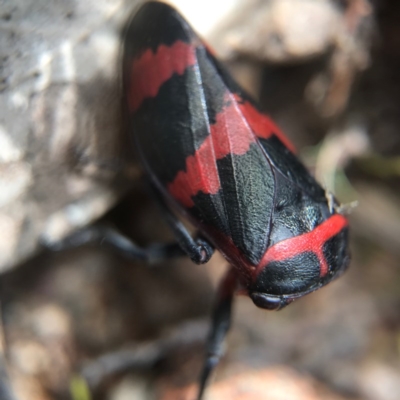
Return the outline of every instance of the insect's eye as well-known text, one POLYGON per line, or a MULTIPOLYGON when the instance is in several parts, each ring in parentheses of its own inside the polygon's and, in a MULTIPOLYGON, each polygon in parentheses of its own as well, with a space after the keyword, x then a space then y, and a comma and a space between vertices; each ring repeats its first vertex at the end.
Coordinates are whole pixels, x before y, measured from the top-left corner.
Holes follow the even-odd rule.
POLYGON ((254 303, 257 307, 269 310, 278 310, 282 307, 282 303, 280 298, 278 297, 274 297, 261 293, 260 293, 254 292, 256 293, 251 293, 250 296, 254 303))

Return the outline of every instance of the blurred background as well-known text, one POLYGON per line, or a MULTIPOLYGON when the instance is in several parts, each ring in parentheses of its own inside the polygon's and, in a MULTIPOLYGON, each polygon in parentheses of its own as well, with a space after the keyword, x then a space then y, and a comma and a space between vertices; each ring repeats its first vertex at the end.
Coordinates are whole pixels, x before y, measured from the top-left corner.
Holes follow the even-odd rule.
MULTIPOLYGON (((183 258, 151 266, 127 261, 99 246, 54 253, 44 250, 40 243, 52 243, 101 217, 114 224, 142 245, 173 239, 146 190, 126 140, 120 101, 120 37, 124 24, 141 2, 132 0, 53 0, 0 0, 0 281, 1 325, 0 390, 7 390, 7 374, 16 400, 90 400, 193 399, 203 356, 203 349, 216 285, 228 265, 217 253, 206 266, 197 266, 183 258)), ((341 279, 274 314, 257 309, 247 297, 236 298, 233 324, 226 343, 226 352, 205 399, 334 400, 400 400, 400 50, 400 2, 392 0, 178 0, 172 2, 214 49, 235 77, 261 104, 298 148, 300 157, 325 187, 332 191, 350 211, 352 260, 350 269, 341 279)))

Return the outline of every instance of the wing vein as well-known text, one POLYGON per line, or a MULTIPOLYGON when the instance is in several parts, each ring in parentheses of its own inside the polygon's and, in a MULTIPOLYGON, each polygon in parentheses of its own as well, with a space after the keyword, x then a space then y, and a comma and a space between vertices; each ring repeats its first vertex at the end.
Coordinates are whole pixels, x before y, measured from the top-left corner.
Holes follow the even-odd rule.
MULTIPOLYGON (((215 139, 211 132, 210 126, 210 122, 207 110, 209 105, 207 104, 206 97, 204 90, 204 84, 202 75, 201 70, 198 63, 195 63, 194 69, 199 89, 200 87, 199 94, 201 98, 202 108, 204 115, 205 120, 207 121, 207 125, 208 133, 211 139, 210 142, 210 151, 212 154, 212 158, 214 165, 218 177, 220 190, 219 191, 219 196, 221 200, 224 215, 220 215, 225 221, 229 221, 227 209, 222 185, 221 184, 221 178, 219 172, 216 158, 216 154, 214 141, 215 139)), ((220 209, 211 196, 210 201, 212 202, 214 207, 217 212, 220 209)))

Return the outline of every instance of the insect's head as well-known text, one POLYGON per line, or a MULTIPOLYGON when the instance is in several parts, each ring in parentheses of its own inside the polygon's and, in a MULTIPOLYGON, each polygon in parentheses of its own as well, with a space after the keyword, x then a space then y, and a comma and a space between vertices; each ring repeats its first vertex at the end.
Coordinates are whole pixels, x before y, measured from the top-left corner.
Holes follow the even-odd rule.
POLYGON ((255 271, 252 284, 249 289, 249 295, 258 307, 271 310, 278 310, 299 298, 325 285, 340 275, 347 267, 350 259, 348 247, 348 231, 346 218, 339 214, 334 214, 329 218, 310 232, 278 242, 267 250, 255 271))

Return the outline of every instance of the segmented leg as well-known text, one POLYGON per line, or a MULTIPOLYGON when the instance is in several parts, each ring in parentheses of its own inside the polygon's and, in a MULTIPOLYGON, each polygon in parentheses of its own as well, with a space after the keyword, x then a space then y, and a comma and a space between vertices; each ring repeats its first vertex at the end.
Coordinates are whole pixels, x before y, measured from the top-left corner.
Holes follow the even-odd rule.
POLYGON ((49 244, 45 243, 46 248, 56 251, 60 251, 79 247, 90 244, 106 246, 110 248, 127 259, 138 260, 142 260, 151 263, 185 255, 178 243, 158 243, 145 247, 141 247, 137 245, 129 238, 111 226, 103 224, 97 224, 85 228, 76 232, 60 242, 49 244))
POLYGON ((173 232, 175 238, 182 249, 195 264, 202 264, 208 262, 214 251, 213 246, 206 240, 204 238, 198 237, 194 240, 180 220, 173 213, 165 202, 162 196, 154 186, 150 186, 153 192, 153 196, 160 208, 168 224, 173 232))
POLYGON ((221 282, 218 289, 216 301, 212 317, 211 329, 207 343, 207 352, 206 357, 201 374, 199 384, 199 390, 197 400, 201 400, 209 378, 213 370, 217 365, 222 355, 222 345, 225 337, 230 327, 233 295, 237 286, 237 275, 231 267, 221 282))
POLYGON ((128 237, 109 225, 101 224, 96 224, 85 228, 75 233, 63 240, 57 243, 43 243, 48 248, 57 251, 79 247, 88 244, 97 244, 106 245, 123 256, 129 259, 146 261, 151 263, 171 258, 187 255, 194 262, 198 264, 206 263, 211 257, 214 251, 213 247, 204 239, 200 237, 193 238, 179 219, 173 214, 157 191, 154 189, 154 196, 168 224, 172 230, 177 242, 163 244, 157 243, 144 248, 137 245, 128 237))

